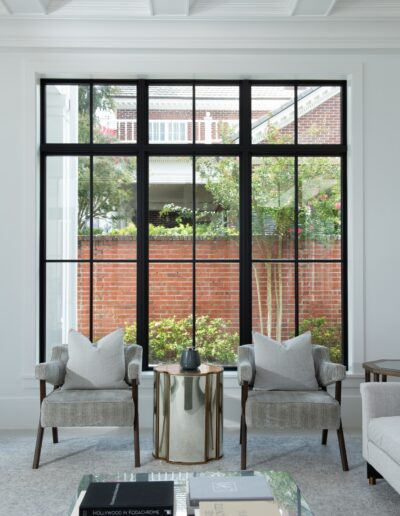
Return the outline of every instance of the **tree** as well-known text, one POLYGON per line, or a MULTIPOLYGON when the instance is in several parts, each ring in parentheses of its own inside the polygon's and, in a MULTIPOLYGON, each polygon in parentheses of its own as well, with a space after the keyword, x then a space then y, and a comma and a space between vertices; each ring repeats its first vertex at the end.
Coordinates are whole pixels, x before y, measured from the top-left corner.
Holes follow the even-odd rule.
MULTIPOLYGON (((253 253, 264 259, 279 259, 293 256, 294 233, 294 157, 265 157, 254 160, 252 171, 252 219, 253 253)), ((298 239, 305 242, 312 241, 326 243, 340 234, 340 168, 334 158, 321 157, 299 158, 298 199, 298 239)), ((269 263, 253 264, 253 270, 256 287, 260 325, 260 330, 280 340, 282 335, 283 291, 282 265, 269 263), (261 271, 263 267, 266 278, 266 307, 262 301, 261 271)), ((233 158, 219 158, 217 164, 209 159, 200 160, 200 173, 205 182, 206 189, 210 191, 215 201, 228 213, 238 215, 239 208, 238 195, 238 162, 233 158)), ((285 143, 285 137, 271 126, 268 135, 268 143, 285 143)))
MULTIPOLYGON (((109 221, 114 227, 118 220, 135 221, 136 215, 136 158, 110 157, 94 157, 93 194, 93 219, 101 219, 109 221)), ((91 212, 90 199, 90 165, 88 159, 79 159, 78 204, 78 228, 80 235, 88 230, 91 212)), ((78 110, 79 122, 79 143, 86 143, 90 140, 89 115, 90 108, 89 89, 85 86, 79 86, 79 106, 78 110)), ((99 110, 115 110, 116 106, 113 96, 116 92, 114 86, 100 85, 95 87, 93 97, 93 122, 95 127, 98 119, 99 110)), ((96 143, 110 142, 110 137, 104 138, 100 132, 96 130, 96 143)))

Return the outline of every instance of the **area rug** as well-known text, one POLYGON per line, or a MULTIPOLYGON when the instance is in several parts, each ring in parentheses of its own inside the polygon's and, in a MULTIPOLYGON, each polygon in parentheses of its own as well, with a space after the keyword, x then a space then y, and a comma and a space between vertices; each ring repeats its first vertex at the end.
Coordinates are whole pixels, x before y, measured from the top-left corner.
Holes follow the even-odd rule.
MULTIPOLYGON (((0 514, 10 516, 26 514, 33 516, 51 516, 66 515, 81 477, 86 473, 133 472, 133 453, 132 434, 130 429, 59 429, 60 444, 52 445, 50 431, 46 430, 42 450, 41 465, 38 470, 31 470, 35 441, 34 431, 0 432, 0 514)), ((327 446, 321 446, 319 434, 258 434, 249 432, 248 449, 248 469, 287 471, 292 475, 316 516, 363 515, 396 516, 400 515, 400 496, 383 480, 378 481, 376 486, 369 486, 361 450, 361 436, 357 434, 346 434, 346 441, 350 471, 346 473, 342 471, 336 433, 329 434, 327 446)), ((224 437, 224 458, 199 466, 180 466, 168 464, 152 458, 152 436, 150 431, 141 431, 141 467, 138 471, 168 471, 213 470, 234 471, 240 469, 240 452, 238 431, 226 431, 224 437)))

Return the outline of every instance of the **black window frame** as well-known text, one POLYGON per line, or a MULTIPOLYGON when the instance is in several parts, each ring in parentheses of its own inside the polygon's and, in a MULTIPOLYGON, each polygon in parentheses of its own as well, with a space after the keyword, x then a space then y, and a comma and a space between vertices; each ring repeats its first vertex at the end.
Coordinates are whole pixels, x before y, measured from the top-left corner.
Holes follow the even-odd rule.
MULTIPOLYGON (((143 346, 143 370, 152 370, 148 363, 149 285, 149 264, 162 261, 149 259, 148 206, 149 195, 148 168, 150 156, 187 156, 193 158, 193 180, 195 176, 195 156, 238 156, 240 173, 239 258, 235 260, 199 260, 193 255, 191 259, 181 261, 193 264, 193 307, 195 311, 195 263, 208 262, 239 263, 239 324, 240 344, 252 342, 252 263, 257 261, 277 263, 282 262, 295 264, 295 334, 299 333, 299 263, 341 263, 342 351, 343 363, 348 367, 348 276, 347 253, 347 81, 343 80, 183 80, 63 79, 47 78, 40 81, 40 237, 39 252, 39 360, 46 361, 46 263, 90 263, 90 340, 93 335, 93 267, 96 262, 117 262, 136 263, 137 274, 136 285, 137 296, 136 303, 137 343, 143 346), (129 156, 137 158, 137 259, 127 260, 96 260, 93 256, 93 217, 90 222, 90 260, 46 259, 46 158, 50 156, 87 156, 90 160, 91 204, 93 180, 93 157, 98 156, 129 156), (289 260, 252 260, 251 193, 252 158, 258 156, 293 156, 295 163, 295 197, 294 258, 289 260), (298 157, 339 157, 341 161, 341 259, 300 259, 298 252, 298 157), (193 142, 180 144, 148 143, 148 120, 149 104, 148 89, 149 85, 193 85, 193 142), (93 143, 93 87, 100 84, 111 85, 137 85, 137 143, 93 143), (90 85, 90 143, 46 143, 46 85, 90 85), (195 89, 196 85, 209 86, 239 86, 239 144, 211 144, 195 143, 195 89), (298 144, 298 86, 337 86, 341 87, 341 144, 298 144), (253 144, 251 130, 251 86, 291 86, 295 88, 294 111, 294 144, 253 144)), ((235 370, 235 366, 226 366, 225 370, 235 370)), ((195 219, 193 245, 195 247, 195 219)))

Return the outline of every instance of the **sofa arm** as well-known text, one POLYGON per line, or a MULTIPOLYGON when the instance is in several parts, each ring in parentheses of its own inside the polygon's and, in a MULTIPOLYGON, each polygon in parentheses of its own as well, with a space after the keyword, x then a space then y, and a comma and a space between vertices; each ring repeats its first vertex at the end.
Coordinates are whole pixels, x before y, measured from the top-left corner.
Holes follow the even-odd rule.
POLYGON ((237 368, 238 380, 239 385, 243 385, 246 381, 249 385, 253 385, 256 372, 254 356, 254 349, 253 345, 243 345, 239 347, 239 352, 237 368))
POLYGON ((400 416, 400 383, 387 383, 370 382, 366 383, 361 383, 360 388, 362 400, 363 411, 365 414, 367 421, 373 418, 381 417, 400 416))
POLYGON ((138 385, 140 383, 142 368, 142 347, 134 344, 129 346, 129 360, 127 364, 127 375, 128 383, 132 383, 135 379, 138 385))
POLYGON ((54 360, 47 362, 41 363, 36 365, 35 370, 35 375, 36 379, 45 381, 55 386, 59 386, 63 384, 65 379, 66 369, 66 365, 63 361, 59 360, 54 360))
POLYGON ((374 383, 361 383, 360 387, 362 403, 362 440, 363 456, 366 461, 369 461, 368 452, 368 427, 371 419, 376 418, 400 415, 400 383, 374 383))
POLYGON ((319 370, 319 378, 318 378, 320 385, 325 387, 329 385, 345 379, 346 377, 346 368, 344 365, 327 361, 323 361, 320 365, 319 370))

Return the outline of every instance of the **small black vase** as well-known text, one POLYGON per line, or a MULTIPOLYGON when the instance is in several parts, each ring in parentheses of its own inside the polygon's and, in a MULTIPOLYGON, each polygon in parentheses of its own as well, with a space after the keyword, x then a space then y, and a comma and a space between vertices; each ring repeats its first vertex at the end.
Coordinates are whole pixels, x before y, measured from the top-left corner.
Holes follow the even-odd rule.
POLYGON ((199 367, 201 362, 199 353, 195 348, 189 347, 183 351, 181 357, 180 361, 180 365, 182 370, 195 370, 199 367))

